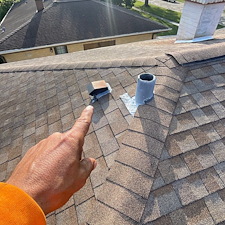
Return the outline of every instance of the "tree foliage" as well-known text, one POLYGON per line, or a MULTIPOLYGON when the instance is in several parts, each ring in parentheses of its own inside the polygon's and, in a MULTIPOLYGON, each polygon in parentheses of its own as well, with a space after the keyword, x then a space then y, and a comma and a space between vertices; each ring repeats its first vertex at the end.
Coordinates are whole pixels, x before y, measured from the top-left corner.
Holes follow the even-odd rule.
POLYGON ((113 3, 113 4, 121 6, 124 5, 127 7, 125 8, 132 8, 132 7, 134 4, 136 0, 104 0, 107 2, 113 3))
POLYGON ((133 4, 134 6, 135 0, 124 0, 124 1, 126 8, 132 8, 133 4))
POLYGON ((112 0, 111 2, 116 5, 122 6, 123 0, 112 0))
POLYGON ((2 20, 5 15, 12 4, 13 2, 13 0, 0 0, 0 22, 2 20))

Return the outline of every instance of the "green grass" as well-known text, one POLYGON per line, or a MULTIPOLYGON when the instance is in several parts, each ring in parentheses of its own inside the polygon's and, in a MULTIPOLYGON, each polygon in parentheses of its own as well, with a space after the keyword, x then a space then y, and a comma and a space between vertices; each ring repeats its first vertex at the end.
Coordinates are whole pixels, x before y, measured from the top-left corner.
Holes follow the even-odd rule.
MULTIPOLYGON (((168 32, 164 32, 159 34, 160 35, 175 35, 177 32, 178 27, 169 23, 166 22, 158 19, 153 16, 146 14, 149 13, 150 13, 155 15, 169 20, 175 22, 179 23, 180 22, 181 14, 182 13, 178 12, 163 8, 155 5, 149 4, 149 8, 144 5, 144 2, 136 1, 134 5, 135 7, 140 9, 148 13, 144 13, 138 13, 145 17, 158 22, 172 28, 172 30, 168 32)), ((225 27, 219 24, 216 29, 220 29, 225 27)), ((183 0, 177 0, 180 1, 185 1, 183 0)), ((137 12, 136 9, 135 11, 137 12)))
POLYGON ((148 12, 152 14, 156 15, 169 20, 179 23, 181 15, 181 13, 179 12, 174 11, 160 7, 150 4, 148 5, 151 7, 148 7, 144 6, 144 3, 139 1, 136 1, 134 5, 136 7, 146 12, 148 12))
POLYGON ((219 24, 218 23, 217 29, 225 28, 224 27, 224 26, 219 24))
POLYGON ((144 17, 149 19, 153 21, 159 22, 159 23, 164 25, 172 29, 170 31, 158 33, 157 36, 173 35, 176 35, 177 33, 178 27, 174 25, 172 25, 172 24, 159 19, 152 16, 146 13, 140 12, 134 9, 131 9, 135 12, 143 16, 144 17))

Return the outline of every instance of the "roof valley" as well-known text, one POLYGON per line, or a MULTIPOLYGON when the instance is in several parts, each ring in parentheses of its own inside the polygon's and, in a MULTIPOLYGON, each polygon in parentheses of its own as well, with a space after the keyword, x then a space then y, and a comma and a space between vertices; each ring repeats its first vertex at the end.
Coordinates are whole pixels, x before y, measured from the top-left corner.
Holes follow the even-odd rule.
MULTIPOLYGON (((159 108, 156 103, 157 100, 154 99, 146 105, 139 107, 134 119, 129 126, 123 138, 122 143, 113 166, 109 172, 105 183, 102 185, 101 192, 96 199, 109 208, 117 211, 116 215, 120 217, 119 221, 121 222, 123 217, 128 216, 130 223, 134 224, 139 223, 143 224, 142 221, 148 199, 151 192, 154 181, 155 174, 158 168, 158 164, 164 148, 164 143, 167 137, 174 110, 175 111, 176 105, 171 105, 169 114, 167 109, 161 112, 166 113, 168 123, 167 124, 168 128, 167 129, 159 123, 157 125, 157 129, 153 129, 156 125, 155 121, 158 121, 157 116, 157 110, 164 110, 159 108), (140 143, 143 138, 148 140, 150 137, 149 145, 143 149, 142 143, 140 143), (120 197, 113 201, 111 196, 115 196, 120 192, 124 193, 120 197), (137 180, 135 186, 133 186, 133 175, 137 180), (109 190, 111 190, 111 195, 108 195, 109 190), (154 152, 150 152, 153 147, 154 152), (145 172, 142 174, 138 171, 145 172), (133 195, 136 196, 134 201, 133 195), (130 206, 134 204, 134 208, 130 206), (136 132, 140 133, 138 136, 136 132), (123 216, 119 215, 121 212, 123 216), (154 115, 151 115, 152 111, 154 115)), ((168 71, 178 66, 172 57, 160 57, 156 60, 164 61, 164 68, 168 71)), ((182 69, 175 77, 174 82, 179 82, 178 89, 176 86, 176 94, 178 99, 185 77, 183 71, 186 69, 182 69)), ((170 100, 165 97, 163 93, 168 87, 168 81, 165 79, 159 82, 161 83, 156 82, 156 86, 160 86, 162 90, 157 92, 155 98, 161 97, 166 101, 170 100)), ((103 214, 99 212, 99 217, 88 220, 88 224, 104 224, 104 222, 108 216, 108 214, 103 214)), ((171 88, 174 88, 174 84, 170 82, 171 88)), ((157 77, 157 72, 152 70, 157 77)), ((113 218, 115 222, 119 218, 113 218)), ((147 71, 151 73, 151 68, 147 71)), ((159 69, 159 75, 161 72, 159 69)))

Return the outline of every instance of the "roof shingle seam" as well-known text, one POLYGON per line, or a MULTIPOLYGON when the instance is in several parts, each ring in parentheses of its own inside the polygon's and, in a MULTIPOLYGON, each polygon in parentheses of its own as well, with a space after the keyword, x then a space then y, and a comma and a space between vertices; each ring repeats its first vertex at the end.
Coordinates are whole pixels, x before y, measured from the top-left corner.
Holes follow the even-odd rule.
MULTIPOLYGON (((172 102, 173 104, 177 104, 175 103, 177 102, 168 97, 166 97, 162 95, 155 93, 154 94, 154 95, 162 98, 166 100, 168 100, 172 102)), ((150 102, 149 104, 151 104, 150 102)), ((148 102, 147 103, 148 105, 148 102)), ((173 109, 173 111, 174 111, 174 110, 173 109)), ((172 112, 172 114, 173 114, 173 113, 172 112)))
MULTIPOLYGON (((190 221, 193 221, 193 217, 190 215, 193 215, 196 213, 196 207, 194 207, 193 212, 194 213, 190 214, 189 210, 188 209, 186 208, 190 208, 193 204, 198 204, 199 202, 203 202, 206 206, 207 211, 210 216, 211 220, 208 219, 210 218, 205 218, 207 219, 203 221, 205 225, 206 223, 213 225, 211 224, 223 225, 223 221, 222 223, 217 223, 213 218, 212 213, 211 215, 208 207, 205 203, 206 196, 202 198, 201 198, 179 208, 178 208, 174 211, 166 213, 155 219, 150 222, 145 223, 141 223, 141 225, 145 225, 154 224, 164 225, 165 223, 169 225, 173 225, 179 223, 185 224, 189 221, 186 219, 190 219, 190 221), (188 214, 189 218, 187 216, 183 217, 183 212, 181 211, 186 210, 187 209, 187 212, 186 213, 188 214), (162 218, 166 219, 162 221, 162 224, 161 222, 161 218, 162 218), (176 212, 178 215, 179 216, 174 215, 176 212), (160 219, 160 223, 159 221, 160 219), (180 216, 182 217, 179 217, 180 216), (164 218, 165 217, 167 218, 164 218)), ((216 191, 215 193, 217 193, 216 191)), ((201 219, 200 217, 199 219, 201 219)))
POLYGON ((160 81, 159 79, 161 79, 159 78, 161 77, 156 75, 156 85, 162 85, 162 86, 173 90, 177 92, 178 93, 180 93, 181 89, 183 85, 183 83, 173 78, 169 77, 167 77, 168 80, 163 81, 165 80, 160 81), (172 83, 167 82, 170 80, 168 78, 170 78, 174 80, 174 82, 172 83), (157 77, 159 77, 158 81, 157 82, 157 77))
MULTIPOLYGON (((168 69, 171 70, 172 73, 168 74, 167 72, 167 74, 163 74, 155 72, 155 74, 153 71, 153 74, 157 77, 165 77, 166 75, 167 78, 171 78, 175 81, 173 82, 184 82, 182 80, 184 79, 179 76, 174 76, 173 71, 172 70, 174 69, 168 69)), ((150 68, 147 72, 151 73, 151 69, 150 68)))
MULTIPOLYGON (((180 130, 176 130, 172 131, 170 129, 169 134, 171 135, 178 134, 183 132, 190 131, 194 128, 202 128, 203 126, 212 124, 212 120, 211 122, 210 120, 207 122, 203 123, 203 124, 198 122, 195 118, 194 121, 196 122, 195 125, 194 125, 190 127, 184 128, 180 130)), ((225 118, 225 116, 223 113, 221 117, 221 115, 222 114, 219 114, 220 116, 216 115, 218 116, 218 119, 215 119, 213 122, 215 122, 220 121, 220 120, 225 118)), ((181 115, 187 113, 187 112, 182 112, 184 113, 178 114, 181 115)), ((190 112, 194 111, 197 109, 193 109, 195 110, 187 111, 190 112)), ((216 104, 212 104, 214 105, 218 105, 218 103, 214 103, 216 104)), ((219 113, 214 112, 217 114, 219 113)), ((171 121, 170 125, 172 123, 171 121)))
POLYGON ((135 193, 131 192, 123 187, 120 186, 112 183, 108 181, 106 181, 104 188, 98 197, 98 201, 100 201, 104 203, 108 206, 117 211, 123 214, 137 222, 139 222, 141 214, 145 205, 147 201, 148 200, 141 197, 135 193), (116 195, 117 197, 116 198, 112 198, 111 196, 113 193, 115 197, 116 195), (111 195, 107 195, 110 189, 111 195))
MULTIPOLYGON (((152 105, 150 106, 155 110, 159 112, 159 114, 162 113, 166 114, 167 116, 171 116, 172 118, 173 114, 174 113, 169 113, 169 112, 157 107, 158 106, 152 105)), ((134 118, 141 118, 143 117, 141 116, 143 115, 139 115, 137 112, 134 116, 134 118)), ((144 106, 140 106, 138 107, 142 107, 144 106)), ((146 119, 148 118, 144 117, 143 118, 146 118, 146 119)))
POLYGON ((172 56, 167 54, 164 55, 166 56, 156 57, 156 61, 157 60, 164 64, 166 62, 172 58, 172 56))
MULTIPOLYGON (((141 198, 146 200, 149 198, 146 198, 136 192, 135 192, 121 184, 112 180, 112 178, 111 180, 109 176, 107 179, 106 177, 107 182, 108 182, 110 183, 118 186, 125 189, 126 191, 130 192, 130 193, 138 196, 138 198, 141 198)), ((121 164, 129 167, 129 165, 124 164, 120 162, 116 162, 121 164)), ((152 177, 142 172, 143 174, 151 178, 152 178, 152 177)), ((137 170, 139 173, 140 171, 135 168, 131 167, 133 169, 137 170)), ((150 193, 150 188, 149 191, 150 193)))
MULTIPOLYGON (((149 113, 145 115, 142 110, 142 112, 141 114, 139 110, 137 113, 136 113, 134 118, 139 119, 146 119, 153 122, 158 124, 159 125, 163 127, 161 128, 169 129, 172 119, 172 114, 170 114, 168 112, 161 110, 162 111, 158 114, 163 113, 166 118, 161 117, 161 115, 152 115, 149 113), (167 113, 169 114, 165 115, 167 113)), ((159 109, 157 108, 153 108, 157 110, 159 109)), ((156 137, 155 139, 157 139, 156 137)))
POLYGON ((117 162, 127 166, 136 170, 150 177, 154 177, 159 160, 154 156, 150 155, 150 154, 128 146, 125 146, 121 149, 120 149, 115 160, 117 162), (130 154, 129 157, 130 161, 128 161, 128 157, 126 158, 124 158, 120 155, 126 155, 124 154, 129 152, 130 150, 130 154), (133 156, 138 157, 136 158, 130 158, 133 156), (142 164, 144 163, 148 163, 146 165, 142 164), (139 159, 138 161, 136 160, 139 159))
POLYGON ((186 80, 184 84, 195 81, 201 79, 199 80, 209 77, 211 80, 211 77, 217 76, 222 74, 222 75, 225 73, 216 73, 218 74, 214 74, 208 75, 206 76, 201 78, 197 77, 196 78, 193 74, 194 77, 195 78, 190 81, 188 80, 187 82, 186 80))
MULTIPOLYGON (((144 121, 152 124, 152 125, 156 127, 157 125, 159 129, 160 128, 161 129, 157 131, 161 134, 156 133, 158 134, 156 134, 147 132, 147 130, 145 130, 145 132, 139 130, 134 127, 134 128, 130 126, 128 127, 128 131, 136 131, 140 133, 144 134, 157 140, 158 141, 165 141, 166 137, 167 137, 169 132, 168 131, 168 127, 162 125, 158 123, 153 121, 154 120, 144 119, 142 120, 146 120, 144 121), (164 134, 163 136, 163 132, 164 130, 164 134)), ((135 118, 137 119, 141 119, 143 118, 135 118)), ((144 123, 141 124, 144 125, 144 123)))
MULTIPOLYGON (((8 163, 14 160, 19 159, 20 161, 21 157, 20 155, 15 157, 5 160, 7 161, 0 162, 0 165, 2 165, 6 163, 8 163)), ((1 148, 3 148, 3 149, 8 146, 10 145, 4 145, 6 146, 2 145, 1 144, 1 148)), ((4 138, 2 141, 4 142, 4 138)))
MULTIPOLYGON (((115 208, 114 208, 111 206, 105 203, 105 202, 98 199, 96 200, 99 202, 110 209, 113 210, 122 215, 126 218, 130 218, 128 219, 131 220, 133 224, 131 225, 138 225, 137 221, 135 221, 135 220, 124 213, 115 208)), ((92 223, 91 220, 91 219, 87 221, 87 223, 88 225, 90 221, 90 225, 96 225, 92 223)), ((101 222, 102 216, 102 215, 98 218, 101 222)))
MULTIPOLYGON (((195 197, 195 192, 191 190, 189 192, 189 196, 185 196, 188 198, 187 201, 186 203, 182 198, 181 194, 179 194, 179 190, 178 188, 174 188, 177 195, 180 201, 182 206, 181 208, 185 206, 187 206, 195 202, 203 199, 203 201, 205 197, 209 195, 208 191, 207 191, 205 186, 201 180, 199 180, 201 184, 199 184, 199 186, 201 185, 203 190, 202 192, 204 192, 199 194, 202 196, 197 196, 197 192, 196 191, 196 195, 195 197), (194 201, 193 199, 194 197, 194 201)), ((192 175, 190 176, 194 176, 196 175, 192 175)), ((176 181, 177 183, 180 181, 176 181)), ((196 185, 197 187, 197 184, 196 185)))
MULTIPOLYGON (((128 143, 123 143, 124 146, 130 147, 137 150, 149 155, 158 158, 156 159, 160 159, 161 155, 160 153, 160 156, 158 157, 154 155, 150 152, 147 152, 145 151, 140 148, 138 148, 128 143)), ((135 131, 130 130, 128 131, 131 132, 140 133, 135 131)), ((160 141, 160 140, 155 139, 155 140, 160 141)), ((150 137, 154 139, 153 137, 149 136, 150 137)), ((161 151, 163 148, 162 146, 161 151)), ((141 132, 140 134, 142 134, 141 132)), ((126 138, 125 136, 124 138, 126 138)), ((162 141, 161 143, 163 143, 162 141)))
POLYGON ((179 209, 182 207, 181 200, 178 195, 174 190, 171 184, 167 185, 163 187, 150 192, 148 201, 143 212, 141 219, 141 224, 147 224, 154 221, 162 216, 166 216, 167 215, 175 210, 179 209))
MULTIPOLYGON (((220 163, 215 156, 216 161, 217 162, 213 163, 207 167, 207 165, 204 169, 203 166, 201 169, 194 171, 192 169, 185 158, 188 154, 189 155, 193 153, 194 155, 196 151, 200 150, 205 147, 203 146, 196 149, 191 150, 191 151, 174 156, 173 156, 170 158, 161 160, 159 163, 159 167, 158 168, 161 175, 164 180, 165 184, 162 186, 169 184, 171 184, 177 180, 181 180, 186 178, 194 174, 201 173, 211 168, 213 168, 219 163, 220 163), (163 175, 162 173, 162 169, 160 168, 161 164, 170 163, 172 164, 169 166, 172 170, 173 172, 174 167, 174 163, 171 162, 171 161, 176 159, 179 158, 189 170, 189 172, 185 174, 180 177, 179 176, 175 177, 172 179, 168 179, 168 181, 167 181, 164 179, 166 175, 163 175)), ((209 152, 213 154, 211 150, 209 152)), ((168 172, 169 174, 169 171, 165 171, 168 172)))

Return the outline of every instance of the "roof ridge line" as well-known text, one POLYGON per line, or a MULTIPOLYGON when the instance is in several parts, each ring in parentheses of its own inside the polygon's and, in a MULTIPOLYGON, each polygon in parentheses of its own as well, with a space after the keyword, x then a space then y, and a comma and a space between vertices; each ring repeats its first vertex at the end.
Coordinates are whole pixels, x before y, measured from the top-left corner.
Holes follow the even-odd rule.
POLYGON ((28 24, 32 19, 30 19, 24 23, 16 29, 7 35, 7 36, 0 40, 0 44, 7 40, 9 38, 17 32, 28 24))
MULTIPOLYGON (((149 56, 151 57, 140 57, 137 64, 137 58, 123 59, 119 59, 94 61, 85 61, 65 63, 64 62, 60 63, 47 64, 43 63, 41 66, 40 63, 35 63, 35 65, 31 64, 26 64, 21 66, 17 66, 13 67, 14 62, 5 64, 1 64, 0 69, 1 72, 15 72, 36 71, 50 70, 75 69, 94 69, 105 68, 124 67, 129 67, 150 66, 152 67, 159 66, 160 62, 153 57, 149 56)), ((14 63, 17 64, 17 62, 14 63)))

